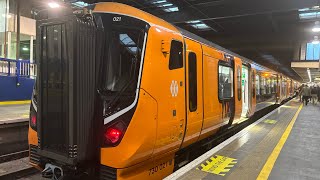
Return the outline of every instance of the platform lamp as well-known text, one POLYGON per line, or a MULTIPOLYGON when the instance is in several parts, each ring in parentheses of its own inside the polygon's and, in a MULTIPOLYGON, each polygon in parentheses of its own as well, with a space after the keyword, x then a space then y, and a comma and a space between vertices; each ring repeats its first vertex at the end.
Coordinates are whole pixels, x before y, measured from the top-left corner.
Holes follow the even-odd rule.
POLYGON ((316 33, 319 32, 320 32, 320 23, 318 20, 317 22, 316 20, 315 25, 312 29, 312 31, 316 33))
POLYGON ((314 38, 312 42, 312 44, 316 44, 315 45, 320 43, 319 38, 318 36, 314 36, 314 38))
POLYGON ((53 9, 58 8, 61 6, 60 4, 54 1, 51 2, 50 3, 49 1, 48 6, 53 9))

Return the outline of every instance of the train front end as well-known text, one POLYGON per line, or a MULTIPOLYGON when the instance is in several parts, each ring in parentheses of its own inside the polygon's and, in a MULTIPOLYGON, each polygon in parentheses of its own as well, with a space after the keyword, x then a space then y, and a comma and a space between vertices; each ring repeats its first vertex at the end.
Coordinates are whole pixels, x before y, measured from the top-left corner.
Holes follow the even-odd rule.
POLYGON ((147 39, 150 26, 144 21, 134 17, 117 13, 110 12, 104 9, 113 9, 119 6, 112 7, 108 3, 92 6, 93 13, 72 15, 49 19, 38 22, 37 27, 37 51, 38 69, 37 80, 33 95, 30 116, 29 140, 30 150, 30 163, 42 170, 42 175, 49 178, 74 177, 85 174, 96 175, 98 171, 100 179, 117 179, 117 169, 133 166, 146 159, 150 159, 154 145, 156 121, 147 122, 142 126, 141 121, 134 120, 144 118, 155 118, 157 111, 156 103, 149 94, 140 88, 147 39), (145 109, 147 113, 137 113, 140 109, 145 109), (141 127, 149 127, 154 129, 146 130, 141 127), (127 142, 131 142, 129 147, 127 142))

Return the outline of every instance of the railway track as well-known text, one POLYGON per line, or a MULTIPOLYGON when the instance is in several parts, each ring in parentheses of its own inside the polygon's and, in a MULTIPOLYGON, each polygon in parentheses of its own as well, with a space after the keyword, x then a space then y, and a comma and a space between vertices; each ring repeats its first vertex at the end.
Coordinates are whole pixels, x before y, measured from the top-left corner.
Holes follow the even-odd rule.
POLYGON ((0 163, 2 163, 8 161, 13 160, 16 158, 21 158, 27 156, 28 144, 28 122, 27 120, 23 122, 22 122, 3 124, 0 125, 0 163))

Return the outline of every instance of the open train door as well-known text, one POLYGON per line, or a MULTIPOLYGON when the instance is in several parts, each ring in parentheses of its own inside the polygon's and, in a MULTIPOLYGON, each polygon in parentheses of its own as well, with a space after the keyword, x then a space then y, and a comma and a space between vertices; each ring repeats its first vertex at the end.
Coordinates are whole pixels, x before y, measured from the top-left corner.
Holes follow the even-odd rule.
POLYGON ((241 80, 242 88, 242 111, 241 116, 246 118, 247 116, 248 118, 250 108, 250 104, 251 104, 249 100, 250 100, 250 83, 249 79, 250 75, 250 69, 251 69, 248 65, 244 64, 243 63, 242 70, 242 82, 241 80))
POLYGON ((251 86, 251 104, 249 116, 251 116, 255 113, 256 107, 256 83, 255 85, 256 81, 255 79, 256 75, 256 69, 252 68, 251 69, 251 74, 250 78, 251 86))

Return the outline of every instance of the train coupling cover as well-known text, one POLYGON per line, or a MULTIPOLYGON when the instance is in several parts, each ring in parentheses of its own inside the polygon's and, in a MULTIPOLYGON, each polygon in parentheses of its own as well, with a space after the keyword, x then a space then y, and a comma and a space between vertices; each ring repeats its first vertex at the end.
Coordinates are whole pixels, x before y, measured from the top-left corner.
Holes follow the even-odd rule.
POLYGON ((53 165, 49 163, 48 162, 45 166, 44 170, 42 172, 42 177, 47 178, 49 178, 55 180, 59 180, 63 179, 63 169, 60 167, 53 165))

